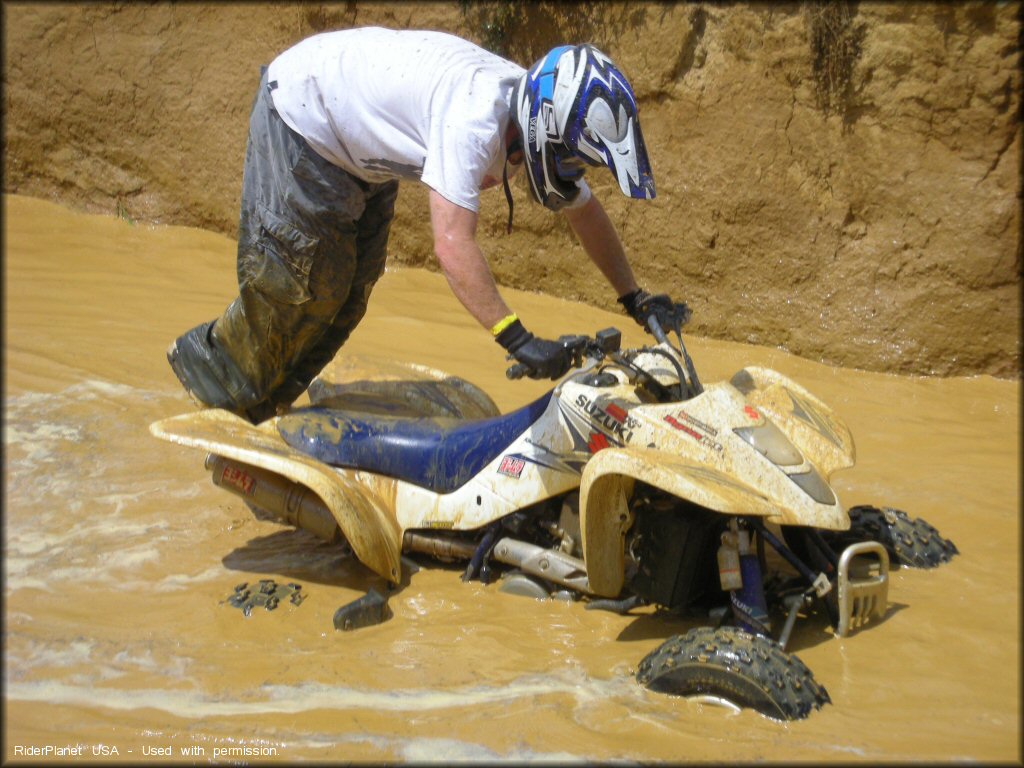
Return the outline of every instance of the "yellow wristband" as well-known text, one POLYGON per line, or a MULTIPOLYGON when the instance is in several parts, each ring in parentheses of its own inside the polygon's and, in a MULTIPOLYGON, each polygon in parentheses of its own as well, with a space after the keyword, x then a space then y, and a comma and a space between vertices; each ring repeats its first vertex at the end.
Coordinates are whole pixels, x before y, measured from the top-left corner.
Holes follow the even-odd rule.
POLYGON ((492 336, 496 337, 512 324, 518 320, 517 314, 512 313, 502 319, 491 328, 492 336))

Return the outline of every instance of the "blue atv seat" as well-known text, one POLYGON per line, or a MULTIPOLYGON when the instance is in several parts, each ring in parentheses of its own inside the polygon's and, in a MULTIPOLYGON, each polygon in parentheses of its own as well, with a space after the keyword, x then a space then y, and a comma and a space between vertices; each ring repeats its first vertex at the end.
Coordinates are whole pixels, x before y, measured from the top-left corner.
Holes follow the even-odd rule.
POLYGON ((362 470, 397 478, 439 493, 448 493, 460 487, 493 460, 542 415, 551 397, 550 391, 533 403, 506 415, 480 420, 464 420, 448 418, 400 418, 320 407, 298 409, 278 419, 278 430, 288 445, 328 465, 362 470))

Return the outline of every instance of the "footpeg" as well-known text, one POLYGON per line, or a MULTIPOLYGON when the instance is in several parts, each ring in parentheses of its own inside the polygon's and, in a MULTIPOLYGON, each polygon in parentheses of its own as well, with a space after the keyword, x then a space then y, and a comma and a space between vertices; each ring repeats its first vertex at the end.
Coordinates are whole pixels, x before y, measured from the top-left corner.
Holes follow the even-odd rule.
POLYGON ((350 631, 360 628, 381 624, 393 615, 388 605, 388 597, 371 588, 366 595, 339 608, 332 619, 336 630, 345 631, 350 631))
POLYGON ((860 628, 874 617, 880 618, 885 615, 887 608, 889 557, 883 546, 876 542, 862 542, 848 546, 840 556, 837 579, 839 621, 836 631, 837 636, 846 637, 854 628, 860 628))

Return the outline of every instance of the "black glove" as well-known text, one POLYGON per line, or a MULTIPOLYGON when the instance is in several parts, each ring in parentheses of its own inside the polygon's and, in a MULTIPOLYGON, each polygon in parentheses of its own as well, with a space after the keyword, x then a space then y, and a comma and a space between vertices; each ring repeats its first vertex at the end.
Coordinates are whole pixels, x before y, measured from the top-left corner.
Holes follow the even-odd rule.
POLYGON ((621 296, 618 300, 630 316, 649 333, 648 318, 655 317, 663 330, 674 330, 679 331, 690 319, 692 312, 684 302, 673 302, 667 294, 652 295, 640 288, 621 296))
POLYGON ((515 360, 526 368, 528 377, 535 379, 558 379, 566 373, 571 366, 570 355, 563 345, 557 342, 536 337, 525 329, 521 322, 517 319, 497 335, 496 340, 515 360))

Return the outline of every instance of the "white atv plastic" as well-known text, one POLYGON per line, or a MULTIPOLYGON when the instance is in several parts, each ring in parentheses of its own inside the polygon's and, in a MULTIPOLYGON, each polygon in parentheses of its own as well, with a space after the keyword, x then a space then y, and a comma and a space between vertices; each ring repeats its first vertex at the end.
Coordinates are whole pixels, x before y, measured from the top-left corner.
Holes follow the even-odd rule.
MULTIPOLYGON (((403 552, 469 560, 468 577, 489 573, 491 562, 504 566, 507 589, 541 597, 561 589, 622 612, 647 602, 682 611, 725 601, 709 610, 720 626, 699 628, 666 642, 641 663, 637 678, 651 689, 754 708, 776 719, 803 717, 830 699, 797 658, 783 651, 799 611, 821 599, 839 636, 886 615, 892 524, 833 552, 827 539, 850 531, 851 519, 828 482, 833 472, 854 465, 855 448, 849 429, 830 408, 787 377, 765 368, 746 367, 727 381, 701 386, 678 333, 678 348, 663 335, 654 348, 620 351, 618 332, 608 328, 594 338, 562 337, 581 369, 566 376, 549 394, 513 413, 502 416, 487 395, 468 382, 416 367, 405 377, 346 383, 318 381, 310 388, 311 405, 255 426, 223 410, 208 410, 157 421, 150 429, 157 437, 206 451, 214 482, 281 521, 311 530, 328 541, 346 540, 361 563, 395 585, 401 581, 403 552), (765 541, 792 565, 797 574, 765 596, 765 541), (778 643, 769 636, 773 609, 786 615, 778 643), (789 547, 771 532, 780 528, 789 547)), ((936 533, 928 544, 942 561, 956 550, 936 533)), ((902 516, 915 531, 934 528, 902 516)))

